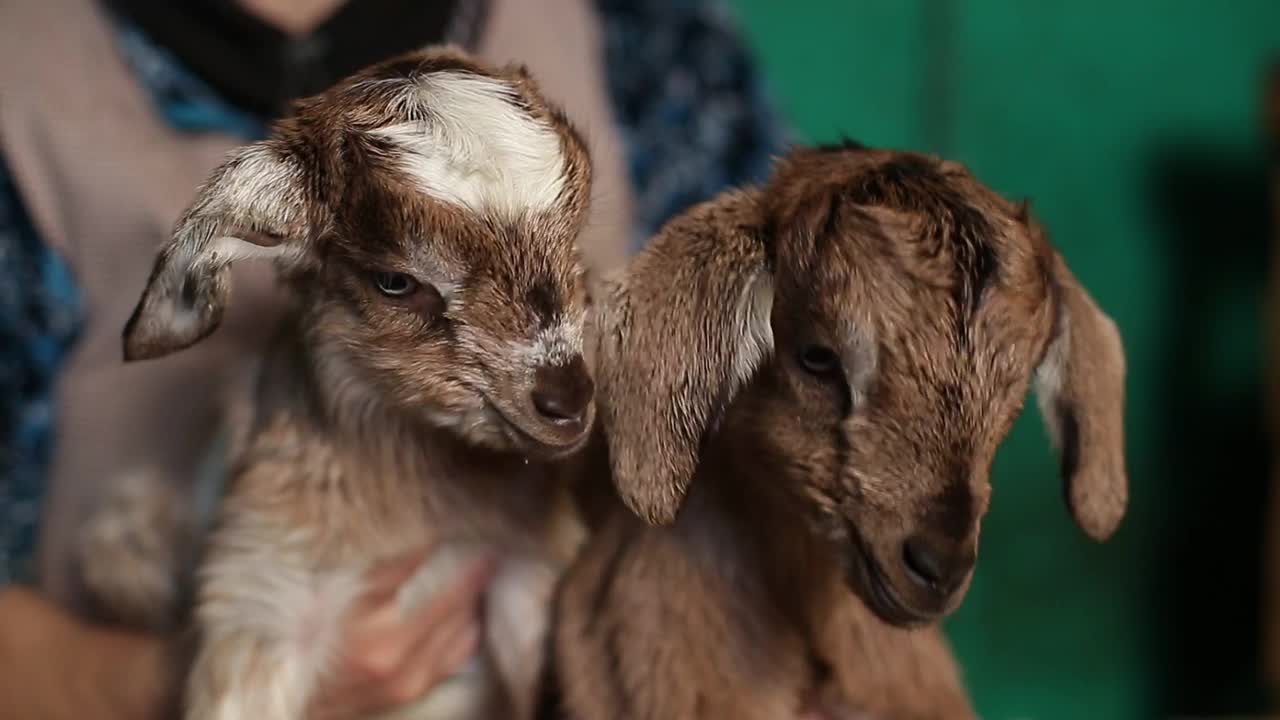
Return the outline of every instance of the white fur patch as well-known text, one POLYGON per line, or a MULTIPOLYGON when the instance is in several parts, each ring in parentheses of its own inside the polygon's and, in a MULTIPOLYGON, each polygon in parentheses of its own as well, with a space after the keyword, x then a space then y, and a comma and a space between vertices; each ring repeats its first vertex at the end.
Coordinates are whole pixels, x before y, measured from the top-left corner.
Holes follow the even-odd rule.
POLYGON ((190 717, 205 720, 233 720, 250 717, 300 717, 317 678, 336 654, 343 613, 360 591, 360 579, 356 571, 318 574, 311 568, 305 549, 312 539, 302 531, 281 532, 279 527, 243 511, 235 516, 235 530, 223 532, 217 553, 202 567, 201 580, 204 588, 197 614, 204 638, 189 679, 190 717))
POLYGON ((1063 443, 1063 433, 1062 420, 1056 406, 1064 387, 1070 336, 1068 330, 1069 316, 1064 312, 1059 320, 1058 335, 1052 339, 1043 359, 1035 374, 1034 383, 1038 406, 1052 443, 1056 449, 1061 450, 1063 443))
POLYGON ((481 715, 493 696, 502 691, 480 655, 476 655, 459 672, 435 685, 429 693, 418 700, 376 715, 372 720, 453 720, 459 718, 473 718, 481 715))
POLYGON ((481 545, 458 542, 441 544, 415 573, 412 579, 403 585, 397 597, 397 603, 402 613, 407 616, 416 608, 430 601, 456 583, 464 570, 483 556, 485 548, 481 545))
POLYGON ((221 236, 213 238, 205 252, 209 255, 211 261, 220 265, 245 259, 274 259, 282 257, 290 253, 296 253, 292 246, 284 243, 272 246, 258 245, 233 236, 221 236))
POLYGON ((283 224, 293 221, 301 210, 296 191, 301 173, 297 166, 281 158, 276 152, 261 144, 245 146, 236 156, 237 164, 210 192, 211 208, 212 213, 224 213, 231 222, 266 220, 283 224))
POLYGON ((847 380, 851 395, 851 401, 854 408, 862 406, 866 401, 868 392, 878 375, 879 354, 875 335, 872 330, 872 323, 866 322, 860 324, 850 321, 843 330, 849 339, 850 355, 847 366, 848 370, 847 380))
POLYGON ((511 355, 519 359, 531 367, 546 365, 563 365, 568 363, 576 356, 581 354, 583 349, 583 325, 581 321, 575 322, 565 319, 557 324, 541 329, 530 342, 513 343, 510 350, 511 355))
POLYGON ((240 259, 284 259, 301 255, 302 249, 297 242, 282 241, 272 245, 261 245, 245 240, 251 229, 286 228, 296 225, 304 208, 297 189, 300 170, 264 145, 256 144, 241 149, 228 170, 218 181, 203 191, 172 240, 172 254, 157 281, 166 291, 152 306, 153 320, 163 325, 167 334, 179 337, 191 337, 203 328, 205 308, 193 308, 180 301, 179 295, 188 279, 195 275, 204 275, 209 268, 220 269, 240 259))
POLYGON ((306 209, 300 190, 301 168, 264 144, 258 143, 242 147, 228 163, 224 173, 211 185, 203 190, 193 206, 191 215, 175 235, 174 242, 189 262, 215 262, 221 265, 243 258, 276 257, 299 250, 287 242, 266 246, 244 241, 247 232, 272 228, 289 228, 297 225, 306 209))
POLYGON ((734 356, 733 376, 739 384, 747 382, 755 372, 763 360, 774 350, 774 339, 771 323, 771 312, 774 296, 773 280, 766 274, 761 273, 745 288, 735 311, 735 318, 740 326, 735 329, 735 335, 742 338, 742 345, 734 356))
MULTIPOLYGON (((164 325, 166 333, 179 337, 192 337, 201 330, 205 323, 203 314, 208 308, 188 306, 180 297, 184 284, 193 273, 203 274, 199 268, 211 267, 222 268, 241 259, 279 259, 300 254, 299 248, 284 243, 272 246, 260 246, 232 236, 215 236, 203 244, 178 241, 176 255, 166 268, 163 281, 171 291, 162 296, 153 306, 153 317, 164 325)), ((204 303, 203 298, 196 299, 204 303)))
POLYGON ((459 283, 446 280, 432 280, 431 284, 445 301, 455 305, 454 310, 456 312, 460 310, 461 302, 458 298, 460 287, 459 283))
POLYGON ((520 110, 514 103, 515 90, 503 82, 466 73, 447 72, 432 74, 417 80, 405 93, 406 114, 423 117, 420 121, 397 124, 371 131, 405 150, 401 167, 420 182, 424 192, 435 198, 478 212, 490 212, 506 218, 517 218, 528 212, 548 211, 557 204, 565 184, 565 162, 558 134, 547 124, 520 110))

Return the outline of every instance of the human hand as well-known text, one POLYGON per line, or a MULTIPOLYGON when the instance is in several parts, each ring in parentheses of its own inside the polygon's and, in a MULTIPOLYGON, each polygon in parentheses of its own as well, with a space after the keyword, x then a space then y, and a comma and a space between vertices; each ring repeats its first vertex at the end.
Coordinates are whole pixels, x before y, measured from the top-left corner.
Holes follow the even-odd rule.
POLYGON ((312 696, 307 720, 343 720, 366 717, 418 699, 462 668, 479 647, 481 630, 480 599, 496 565, 491 557, 473 562, 454 585, 405 616, 397 605, 397 593, 429 557, 432 548, 425 548, 385 561, 370 571, 365 591, 347 615, 340 658, 312 696))
POLYGON ((0 588, 0 668, 0 717, 30 720, 75 720, 90 716, 107 720, 158 720, 170 709, 175 678, 170 673, 170 647, 165 639, 158 636, 100 628, 76 619, 36 593, 17 587, 0 588))

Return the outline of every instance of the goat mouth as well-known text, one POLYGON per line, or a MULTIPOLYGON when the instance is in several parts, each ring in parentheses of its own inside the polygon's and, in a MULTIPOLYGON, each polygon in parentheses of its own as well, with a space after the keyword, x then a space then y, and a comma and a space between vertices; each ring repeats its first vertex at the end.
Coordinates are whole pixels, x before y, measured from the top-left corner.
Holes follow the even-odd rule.
POLYGON ((891 580, 859 537, 854 533, 852 541, 855 547, 849 554, 850 561, 846 571, 846 583, 859 595, 870 610, 883 621, 895 626, 907 628, 921 626, 937 619, 937 615, 916 610, 902 601, 894 588, 891 580))
POLYGON ((590 434, 586 429, 580 435, 565 443, 548 442, 534 435, 508 416, 497 404, 485 397, 485 404, 496 425, 514 447, 533 452, 546 459, 559 459, 570 455, 585 446, 590 434))

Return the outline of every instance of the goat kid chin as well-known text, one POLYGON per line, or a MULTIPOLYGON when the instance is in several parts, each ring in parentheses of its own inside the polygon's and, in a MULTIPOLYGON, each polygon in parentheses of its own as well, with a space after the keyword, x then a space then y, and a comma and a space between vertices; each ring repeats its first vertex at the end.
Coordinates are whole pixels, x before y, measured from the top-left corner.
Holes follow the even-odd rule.
POLYGON ((162 249, 123 338, 126 360, 160 362, 213 333, 229 300, 229 266, 242 258, 270 259, 297 301, 263 364, 251 413, 214 529, 202 540, 192 623, 195 646, 183 702, 187 720, 299 720, 335 654, 342 617, 361 592, 365 570, 377 559, 429 542, 438 548, 399 597, 406 613, 457 580, 466 560, 481 552, 498 554, 498 570, 485 600, 482 650, 464 673, 394 713, 395 718, 529 718, 541 666, 552 588, 584 537, 558 463, 583 447, 595 422, 594 380, 582 355, 587 293, 577 244, 591 193, 591 164, 582 138, 521 66, 486 67, 459 50, 439 47, 372 66, 298 105, 265 140, 240 149, 211 174, 162 249))
POLYGON ((673 219, 597 300, 599 429, 582 473, 594 536, 562 582, 556 620, 554 664, 564 715, 575 720, 825 717, 962 718, 974 715, 955 663, 935 624, 961 603, 976 564, 980 524, 989 504, 991 461, 1034 384, 1061 458, 1069 510, 1088 536, 1106 540, 1121 521, 1128 501, 1123 436, 1124 352, 1117 328, 1087 294, 1024 206, 1003 199, 954 162, 851 145, 794 150, 765 185, 726 193, 673 219))

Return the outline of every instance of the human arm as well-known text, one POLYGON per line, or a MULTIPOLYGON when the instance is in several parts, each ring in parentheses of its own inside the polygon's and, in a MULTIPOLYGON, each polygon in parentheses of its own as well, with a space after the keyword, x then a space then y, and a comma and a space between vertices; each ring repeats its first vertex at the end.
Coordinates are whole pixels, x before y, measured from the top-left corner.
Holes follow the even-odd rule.
MULTIPOLYGON (((0 589, 0 668, 0 717, 33 720, 81 720, 91 708, 99 720, 157 720, 168 717, 181 678, 174 672, 174 647, 165 638, 96 626, 71 616, 32 590, 14 584, 0 589)), ((458 584, 407 618, 401 618, 394 605, 395 592, 426 557, 420 551, 382 563, 371 572, 369 588, 348 618, 342 655, 317 691, 307 720, 350 720, 416 699, 461 668, 477 649, 480 632, 478 603, 493 566, 483 561, 470 568, 458 584)))
MULTIPOLYGON (((35 541, 52 445, 52 387, 61 361, 78 331, 78 294, 69 270, 37 233, 0 156, 0 669, 0 718, 17 717, 32 720, 93 717, 108 720, 139 720, 168 716, 167 707, 180 682, 171 643, 163 637, 94 626, 70 614, 37 592, 14 583, 33 575, 35 541)), ((341 709, 386 706, 406 695, 422 692, 453 672, 474 649, 471 612, 479 589, 471 585, 406 619, 390 616, 383 602, 365 603, 349 617, 342 661, 319 692, 326 720, 342 720, 341 709), (422 646, 416 656, 403 648, 422 646)), ((375 569, 370 595, 388 602, 402 576, 375 569)))
POLYGON ((91 707, 95 718, 103 720, 149 720, 163 718, 172 681, 167 645, 161 638, 98 627, 75 618, 33 591, 15 584, 0 589, 0 668, 0 717, 34 720, 80 720, 91 707))

